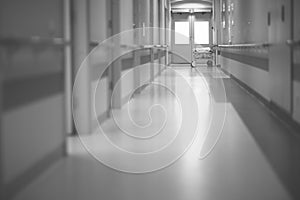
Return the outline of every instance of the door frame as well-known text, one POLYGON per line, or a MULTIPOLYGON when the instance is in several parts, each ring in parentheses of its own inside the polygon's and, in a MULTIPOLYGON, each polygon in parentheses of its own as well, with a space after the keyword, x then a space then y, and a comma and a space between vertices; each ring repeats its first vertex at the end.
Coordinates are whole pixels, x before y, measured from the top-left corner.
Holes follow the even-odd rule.
MULTIPOLYGON (((200 17, 196 17, 201 13, 195 12, 190 12, 188 13, 181 13, 183 14, 176 13, 172 13, 171 18, 172 22, 171 24, 171 28, 173 31, 173 32, 171 36, 171 41, 172 47, 173 49, 175 45, 182 45, 180 44, 175 44, 175 22, 180 21, 186 21, 186 19, 176 19, 175 20, 174 15, 188 15, 189 27, 189 37, 190 55, 190 63, 194 62, 193 49, 196 46, 202 45, 203 46, 210 46, 212 43, 212 32, 210 27, 212 26, 211 21, 210 19, 206 17, 202 19, 200 17), (195 44, 195 22, 197 21, 205 21, 209 22, 209 44, 195 44)), ((174 62, 175 64, 174 60, 173 55, 171 60, 173 64, 174 62)), ((182 44, 185 45, 187 44, 182 44)))
POLYGON ((172 32, 171 38, 172 48, 174 51, 174 47, 177 46, 181 46, 185 45, 189 46, 190 53, 189 60, 191 62, 183 63, 178 63, 174 61, 174 55, 172 55, 172 63, 177 64, 187 64, 192 62, 192 42, 193 44, 192 37, 192 17, 191 13, 180 13, 182 14, 176 13, 172 13, 171 17, 172 23, 171 22, 171 27, 173 31, 172 32), (175 44, 175 22, 182 22, 180 21, 185 22, 189 21, 189 44, 175 44), (175 15, 183 15, 182 18, 183 19, 175 19, 175 15))

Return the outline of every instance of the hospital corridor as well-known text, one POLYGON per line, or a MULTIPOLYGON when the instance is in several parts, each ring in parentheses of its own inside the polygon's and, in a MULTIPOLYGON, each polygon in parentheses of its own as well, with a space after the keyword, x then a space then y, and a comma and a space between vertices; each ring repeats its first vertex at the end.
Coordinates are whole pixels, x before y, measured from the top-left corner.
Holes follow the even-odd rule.
POLYGON ((0 200, 296 200, 300 199, 300 13, 300 1, 295 0, 46 0, 0 0, 0 200))

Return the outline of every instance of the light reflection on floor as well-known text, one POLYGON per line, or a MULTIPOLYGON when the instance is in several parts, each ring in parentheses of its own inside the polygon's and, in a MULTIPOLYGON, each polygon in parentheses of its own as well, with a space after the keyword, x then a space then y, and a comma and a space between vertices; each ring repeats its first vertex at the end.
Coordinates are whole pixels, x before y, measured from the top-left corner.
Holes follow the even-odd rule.
MULTIPOLYGON (((137 175, 122 173, 100 164, 86 152, 77 138, 69 138, 71 155, 53 166, 37 180, 18 195, 16 199, 45 200, 61 199, 68 200, 84 199, 125 200, 157 200, 161 199, 168 200, 197 200, 201 199, 208 200, 254 200, 286 200, 291 198, 279 180, 257 145, 245 123, 233 106, 228 101, 221 102, 219 97, 210 90, 213 86, 214 93, 219 93, 223 90, 214 82, 214 78, 229 78, 220 73, 219 76, 209 75, 211 69, 201 69, 205 77, 200 76, 197 71, 189 68, 174 68, 177 73, 163 73, 156 81, 166 83, 174 90, 185 95, 192 94, 187 91, 181 91, 185 87, 179 77, 183 76, 191 87, 197 99, 198 112, 193 111, 193 105, 185 107, 192 112, 182 123, 192 122, 195 118, 193 114, 198 113, 199 125, 197 132, 197 139, 183 157, 172 165, 156 172, 137 175), (212 112, 223 112, 226 106, 226 119, 220 139, 211 153, 204 159, 199 159, 205 131, 210 125, 212 112)), ((111 139, 131 151, 145 151, 156 149, 160 145, 169 140, 178 128, 181 113, 175 98, 163 89, 158 87, 154 88, 149 87, 142 92, 141 96, 134 99, 126 106, 131 106, 135 118, 142 124, 149 122, 149 116, 142 111, 153 103, 153 99, 165 106, 167 112, 172 114, 164 129, 159 141, 154 141, 137 145, 132 140, 126 140, 119 130, 111 120, 106 121, 103 126, 106 131, 111 131, 111 139), (155 96, 151 101, 149 96, 155 96)), ((117 152, 112 152, 110 147, 97 138, 97 134, 81 138, 90 144, 96 150, 103 153, 109 158, 118 161, 127 160, 117 152)), ((149 133, 160 125, 161 120, 164 116, 159 109, 151 113, 153 125, 150 129, 149 133)), ((119 122, 126 121, 121 125, 130 130, 135 128, 127 122, 128 118, 121 117, 123 112, 119 112, 119 122)), ((186 96, 181 103, 189 104, 189 100, 194 96, 186 96)), ((150 166, 154 163, 135 163, 136 164, 150 166)), ((175 146, 169 153, 176 152, 175 146)), ((146 132, 143 136, 150 135, 146 132)))

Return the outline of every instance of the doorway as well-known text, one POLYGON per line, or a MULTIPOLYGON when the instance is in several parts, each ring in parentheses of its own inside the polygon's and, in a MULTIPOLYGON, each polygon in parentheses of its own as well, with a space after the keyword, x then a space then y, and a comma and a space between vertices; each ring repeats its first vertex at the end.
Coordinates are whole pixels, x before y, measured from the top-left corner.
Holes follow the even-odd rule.
POLYGON ((192 63, 194 59, 193 54, 193 49, 197 47, 209 47, 211 43, 212 33, 210 28, 211 24, 210 21, 211 17, 211 13, 199 14, 201 13, 172 13, 172 30, 174 30, 172 34, 172 49, 173 53, 172 58, 172 63, 177 64, 185 64, 192 63))

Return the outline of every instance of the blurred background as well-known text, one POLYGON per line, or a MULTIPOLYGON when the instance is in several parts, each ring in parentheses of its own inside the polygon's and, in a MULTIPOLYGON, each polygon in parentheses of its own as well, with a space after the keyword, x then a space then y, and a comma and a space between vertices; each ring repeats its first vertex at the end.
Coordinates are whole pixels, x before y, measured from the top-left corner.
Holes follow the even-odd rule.
MULTIPOLYGON (((300 143, 299 139, 300 107, 300 1, 295 0, 87 0, 0 0, 0 199, 102 199, 106 200, 187 199, 300 199, 300 143), (212 107, 217 110, 219 104, 229 108, 218 150, 207 160, 194 159, 191 163, 183 159, 171 167, 153 174, 133 175, 119 172, 98 164, 83 150, 77 132, 86 137, 92 136, 98 125, 111 120, 111 110, 120 110, 135 93, 145 93, 153 81, 157 80, 178 89, 180 85, 176 78, 168 69, 177 70, 189 80, 194 91, 201 89, 198 78, 204 78, 213 99, 212 107), (227 99, 220 97, 220 82, 215 81, 216 77, 224 82, 227 99), (81 72, 77 88, 73 88, 81 64, 87 65, 81 72), (83 60, 95 49, 88 62, 83 60), (113 36, 121 33, 116 40, 108 40, 113 36), (122 81, 123 76, 130 72, 129 76, 122 81), (73 116, 80 120, 74 124, 73 116), (97 111, 94 115, 94 103, 97 111)), ((146 99, 135 105, 135 109, 140 110, 153 96, 166 99, 154 88, 146 99)))

